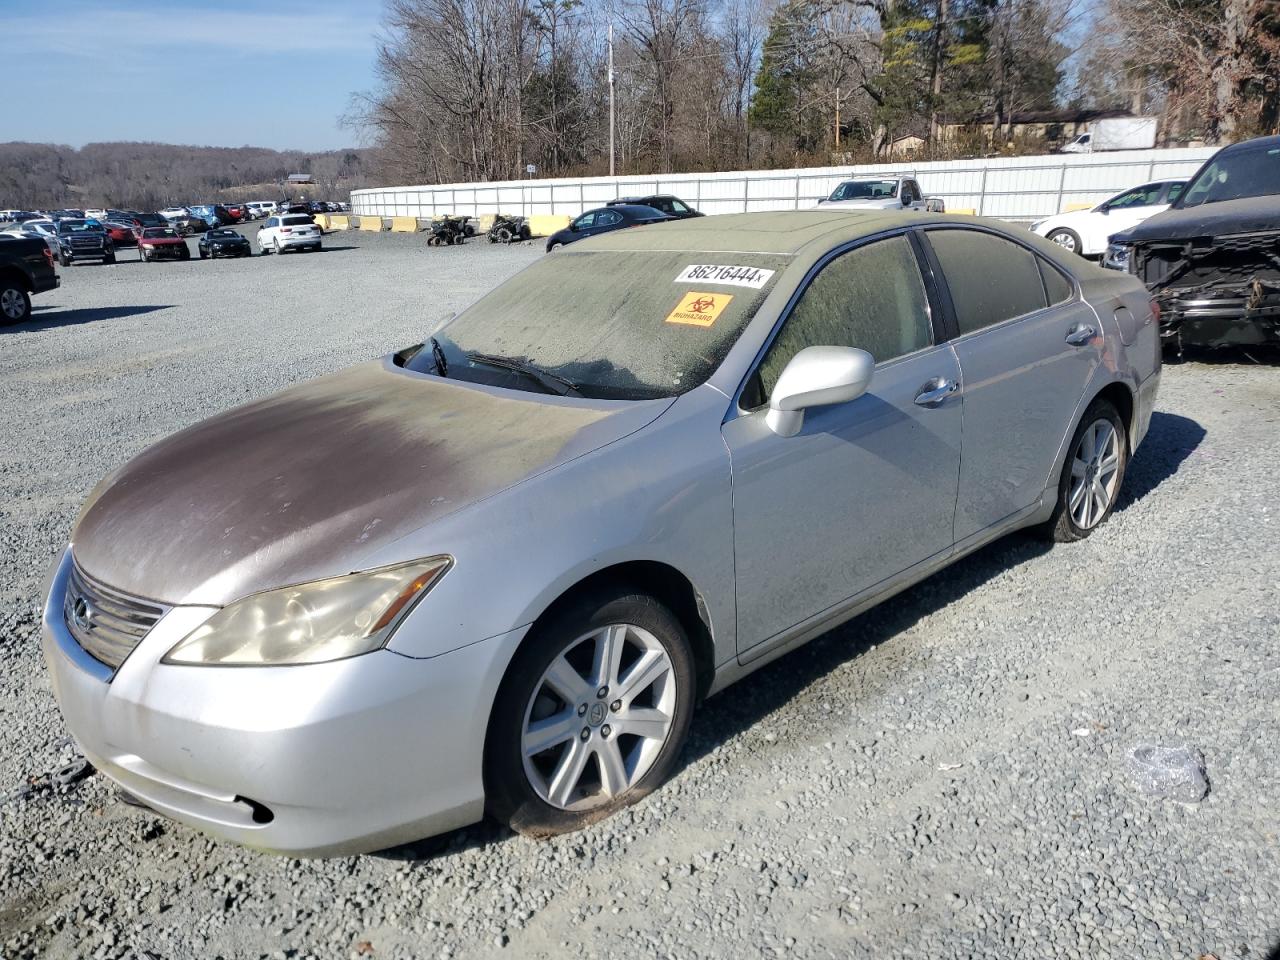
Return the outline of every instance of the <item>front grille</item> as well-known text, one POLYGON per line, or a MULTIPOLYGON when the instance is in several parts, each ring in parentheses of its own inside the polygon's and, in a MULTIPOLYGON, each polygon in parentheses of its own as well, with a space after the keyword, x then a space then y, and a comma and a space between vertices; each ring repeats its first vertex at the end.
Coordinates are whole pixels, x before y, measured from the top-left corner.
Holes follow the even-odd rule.
POLYGON ((64 602, 64 619, 69 630, 79 645, 94 658, 112 668, 119 667, 140 641, 170 608, 156 602, 135 597, 110 587, 89 576, 73 561, 64 602))

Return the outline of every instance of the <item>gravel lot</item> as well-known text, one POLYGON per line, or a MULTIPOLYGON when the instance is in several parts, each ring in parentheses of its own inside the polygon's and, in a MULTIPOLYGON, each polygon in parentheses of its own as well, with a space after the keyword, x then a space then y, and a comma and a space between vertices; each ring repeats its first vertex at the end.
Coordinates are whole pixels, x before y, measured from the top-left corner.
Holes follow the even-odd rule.
MULTIPOLYGON (((1241 361, 1168 366, 1151 434, 1130 469, 1120 512, 1088 542, 1052 548, 1011 536, 760 672, 702 708, 680 773, 640 806, 578 835, 534 843, 488 823, 383 855, 323 861, 294 861, 222 844, 120 802, 101 777, 0 802, 0 957, 143 957, 728 956, 1262 958, 1280 941, 1280 765, 1276 494, 1280 472, 1280 368, 1241 361), (1191 744, 1203 751, 1212 791, 1193 806, 1143 795, 1126 772, 1125 752, 1137 743, 1191 744)), ((539 246, 427 249, 421 236, 331 234, 324 253, 235 261, 79 266, 63 271, 63 289, 37 298, 34 321, 0 333, 0 797, 73 757, 40 657, 35 613, 44 571, 65 542, 79 504, 100 476, 160 437, 231 405, 416 340, 425 327, 541 254, 539 246)))

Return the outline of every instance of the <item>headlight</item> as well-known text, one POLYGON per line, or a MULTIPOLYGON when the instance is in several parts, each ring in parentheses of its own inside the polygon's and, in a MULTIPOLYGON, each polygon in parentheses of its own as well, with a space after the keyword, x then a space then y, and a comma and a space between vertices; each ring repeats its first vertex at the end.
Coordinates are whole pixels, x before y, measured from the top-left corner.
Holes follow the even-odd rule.
POLYGON ((1040 228, 1045 221, 1041 220, 1032 223, 1029 227, 1029 230, 1034 233, 1038 233, 1040 228))
POLYGON ((1103 267, 1124 271, 1128 271, 1129 267, 1131 249, 1128 245, 1118 244, 1109 244, 1103 259, 1103 267))
POLYGON ((199 665, 272 665, 317 663, 355 656, 383 647, 408 611, 446 571, 452 562, 449 557, 435 557, 415 562, 253 594, 222 609, 176 645, 164 656, 164 663, 199 665))

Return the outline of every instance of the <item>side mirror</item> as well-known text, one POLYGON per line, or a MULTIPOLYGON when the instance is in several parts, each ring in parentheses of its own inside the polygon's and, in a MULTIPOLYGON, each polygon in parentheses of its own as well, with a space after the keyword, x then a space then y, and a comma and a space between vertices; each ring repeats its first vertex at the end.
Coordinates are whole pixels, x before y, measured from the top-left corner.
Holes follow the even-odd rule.
POLYGON ((829 346, 812 346, 799 351, 787 364, 773 389, 765 422, 779 436, 789 437, 798 433, 803 425, 804 412, 807 408, 848 402, 866 393, 872 379, 875 361, 869 352, 856 348, 829 346))
POLYGON ((571 222, 568 229, 572 232, 577 232, 579 229, 577 222, 571 222))

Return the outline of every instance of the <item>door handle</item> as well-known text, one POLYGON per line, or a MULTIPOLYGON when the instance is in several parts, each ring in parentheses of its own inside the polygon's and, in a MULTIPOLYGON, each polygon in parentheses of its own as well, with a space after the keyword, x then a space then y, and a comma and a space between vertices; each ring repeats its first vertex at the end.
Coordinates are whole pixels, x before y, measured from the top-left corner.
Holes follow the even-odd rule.
POLYGON ((1094 327, 1090 325, 1079 324, 1072 327, 1065 337, 1065 342, 1074 346, 1080 346, 1089 343, 1095 337, 1097 332, 1094 327))
POLYGON ((958 382, 940 377, 929 381, 921 387, 921 391, 913 400, 918 405, 928 407, 938 407, 944 400, 958 389, 958 382))

